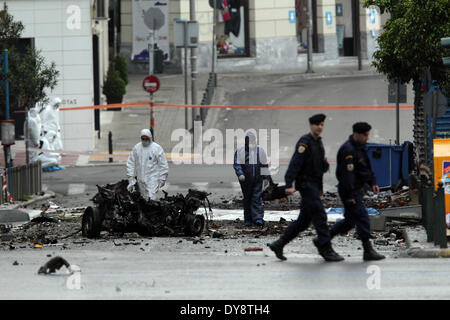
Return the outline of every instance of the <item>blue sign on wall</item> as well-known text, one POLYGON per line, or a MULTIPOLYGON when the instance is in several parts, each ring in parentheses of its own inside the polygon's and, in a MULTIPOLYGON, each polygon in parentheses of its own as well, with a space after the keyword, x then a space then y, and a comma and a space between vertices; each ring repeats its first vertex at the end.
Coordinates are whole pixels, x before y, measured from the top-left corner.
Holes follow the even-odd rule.
POLYGON ((375 24, 376 20, 376 10, 374 9, 370 9, 369 12, 369 20, 371 24, 375 24))
POLYGON ((289 10, 289 23, 293 24, 294 23, 296 22, 296 17, 295 10, 289 10))
POLYGON ((331 25, 332 23, 332 12, 328 11, 327 11, 325 15, 326 19, 326 23, 327 25, 331 25))
POLYGON ((343 16, 343 4, 341 3, 337 3, 336 6, 336 16, 343 16))

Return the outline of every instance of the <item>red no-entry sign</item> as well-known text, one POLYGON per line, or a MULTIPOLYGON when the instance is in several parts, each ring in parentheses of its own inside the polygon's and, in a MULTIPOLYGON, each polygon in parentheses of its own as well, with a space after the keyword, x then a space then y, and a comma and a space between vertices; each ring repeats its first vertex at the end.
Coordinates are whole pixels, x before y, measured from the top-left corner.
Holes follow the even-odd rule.
POLYGON ((145 77, 142 84, 143 85, 143 89, 149 93, 153 93, 157 91, 159 89, 160 83, 157 77, 156 77, 152 75, 150 76, 145 77))

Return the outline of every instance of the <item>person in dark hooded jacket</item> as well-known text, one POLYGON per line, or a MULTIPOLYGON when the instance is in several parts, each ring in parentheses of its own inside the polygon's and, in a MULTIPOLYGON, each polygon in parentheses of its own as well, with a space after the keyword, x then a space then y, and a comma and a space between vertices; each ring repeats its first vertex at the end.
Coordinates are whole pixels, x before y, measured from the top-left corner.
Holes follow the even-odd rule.
POLYGON ((264 204, 262 200, 263 184, 265 188, 269 183, 269 178, 270 176, 268 168, 267 157, 264 149, 256 144, 256 136, 251 132, 247 132, 245 139, 245 145, 239 148, 235 153, 233 166, 240 183, 244 198, 244 221, 246 226, 251 226, 253 223, 259 226, 264 226, 264 204))

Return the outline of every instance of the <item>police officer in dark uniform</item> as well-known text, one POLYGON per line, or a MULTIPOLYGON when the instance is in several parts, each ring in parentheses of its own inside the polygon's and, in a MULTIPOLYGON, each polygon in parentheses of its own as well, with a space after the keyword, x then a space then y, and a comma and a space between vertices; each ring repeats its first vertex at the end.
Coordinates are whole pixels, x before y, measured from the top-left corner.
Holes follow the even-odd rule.
POLYGON ((320 135, 323 131, 324 121, 326 117, 324 114, 318 114, 309 118, 310 128, 310 133, 302 136, 296 145, 295 151, 285 175, 286 189, 286 194, 292 195, 294 192, 293 184, 295 180, 295 189, 300 190, 301 198, 300 213, 297 220, 291 223, 286 229, 281 237, 268 245, 275 253, 278 258, 282 260, 287 260, 283 253, 283 247, 297 236, 301 232, 307 229, 312 222, 316 230, 318 237, 313 240, 314 245, 318 248, 319 254, 327 261, 341 261, 345 259, 332 250, 331 239, 327 222, 327 216, 320 198, 323 193, 323 174, 329 169, 329 165, 325 157, 325 152, 320 135))
POLYGON ((368 140, 371 127, 367 122, 358 122, 353 125, 353 133, 345 143, 340 148, 337 155, 337 165, 336 174, 338 181, 338 191, 345 208, 344 219, 338 222, 331 228, 330 232, 331 238, 339 234, 346 233, 356 225, 359 236, 362 241, 364 250, 363 259, 367 261, 372 260, 380 260, 385 258, 385 256, 378 254, 372 247, 370 240, 370 221, 365 207, 363 201, 363 194, 362 189, 365 184, 371 186, 374 193, 378 193, 379 189, 374 172, 372 170, 365 146, 368 140))

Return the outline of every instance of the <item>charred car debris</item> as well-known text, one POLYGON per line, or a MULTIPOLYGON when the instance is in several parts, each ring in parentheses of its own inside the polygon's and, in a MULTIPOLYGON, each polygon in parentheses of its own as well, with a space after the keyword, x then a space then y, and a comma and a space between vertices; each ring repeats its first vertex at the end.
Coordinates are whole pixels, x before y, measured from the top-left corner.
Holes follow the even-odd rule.
POLYGON ((279 186, 276 182, 275 184, 270 176, 269 179, 269 186, 263 191, 262 196, 262 200, 265 201, 270 201, 282 199, 287 197, 286 192, 286 186, 279 186))
POLYGON ((165 196, 159 200, 146 200, 138 190, 131 192, 127 191, 128 180, 123 180, 115 184, 97 185, 98 193, 91 199, 95 205, 87 207, 82 218, 82 235, 89 238, 98 238, 103 230, 122 235, 126 232, 136 232, 143 236, 168 236, 182 234, 189 236, 197 236, 201 234, 205 226, 205 219, 209 222, 207 205, 211 214, 212 211, 207 192, 189 189, 187 195, 178 194, 174 196, 170 196, 164 191, 165 196), (197 210, 203 206, 206 214, 196 214, 197 210))

